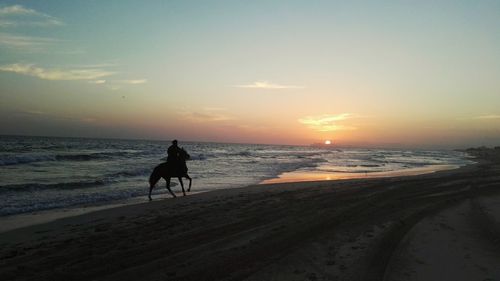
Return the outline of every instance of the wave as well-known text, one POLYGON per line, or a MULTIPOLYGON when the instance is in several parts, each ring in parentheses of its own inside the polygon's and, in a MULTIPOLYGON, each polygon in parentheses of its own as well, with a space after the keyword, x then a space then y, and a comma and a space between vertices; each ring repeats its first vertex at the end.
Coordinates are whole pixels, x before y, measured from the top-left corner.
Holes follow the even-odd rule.
POLYGON ((131 177, 144 176, 148 175, 153 171, 154 167, 149 167, 145 168, 141 168, 133 170, 125 171, 118 172, 109 174, 104 177, 106 178, 125 177, 131 177))
MULTIPOLYGON (((82 194, 75 195, 68 197, 63 194, 53 194, 53 197, 49 198, 45 198, 35 201, 29 200, 18 202, 3 203, 0 207, 0 216, 5 216, 53 209, 62 208, 67 208, 85 205, 94 205, 141 196, 144 196, 144 191, 139 189, 133 190, 122 190, 118 192, 114 192, 82 194)), ((166 193, 166 190, 158 190, 154 193, 166 193)))
POLYGON ((140 152, 98 152, 94 153, 72 154, 58 154, 54 155, 40 154, 34 154, 8 155, 4 155, 0 156, 0 166, 17 165, 22 164, 26 164, 39 162, 56 161, 87 161, 98 160, 113 159, 123 157, 135 157, 141 154, 140 152))
POLYGON ((207 153, 198 153, 196 154, 190 154, 190 158, 189 161, 194 161, 198 160, 198 161, 210 159, 208 158, 215 158, 215 155, 207 153))
POLYGON ((131 177, 146 176, 154 169, 150 167, 133 170, 111 173, 106 175, 101 179, 82 181, 68 182, 48 184, 31 183, 23 184, 17 184, 0 186, 0 193, 10 191, 29 191, 27 192, 35 191, 53 189, 68 190, 102 186, 114 183, 121 181, 120 177, 121 178, 131 177))
POLYGON ((12 191, 17 192, 31 192, 44 190, 55 189, 61 189, 65 190, 78 189, 92 187, 102 186, 113 182, 115 180, 91 180, 89 181, 81 181, 60 183, 48 184, 31 183, 23 184, 16 184, 10 185, 0 186, 0 194, 6 192, 12 191))
POLYGON ((240 151, 242 152, 235 153, 232 155, 239 156, 248 157, 252 156, 252 153, 249 151, 240 151))
POLYGON ((55 157, 54 156, 46 155, 2 155, 4 156, 0 156, 0 166, 15 165, 20 164, 24 164, 36 162, 51 161, 56 161, 55 157))
MULTIPOLYGON (((23 137, 9 139, 0 144, 4 148, 0 154, 0 215, 97 203, 147 195, 147 176, 166 154, 169 142, 73 139, 27 139, 23 137), (18 180, 22 174, 23 181, 18 180)), ((285 172, 303 171, 341 173, 359 173, 396 170, 405 167, 414 167, 421 164, 444 162, 448 163, 463 162, 463 156, 455 153, 425 151, 383 150, 347 149, 339 151, 307 147, 273 146, 192 143, 185 146, 193 161, 188 162, 189 172, 194 179, 194 190, 207 190, 237 187, 254 184, 268 178, 274 178, 285 172)), ((167 192, 162 182, 153 192, 167 192)), ((172 186, 177 184, 174 178, 172 186)))
MULTIPOLYGON (((259 159, 266 159, 289 158, 296 158, 303 159, 310 158, 322 155, 326 153, 330 153, 330 151, 299 151, 285 150, 281 151, 277 150, 272 150, 257 149, 253 150, 243 150, 239 151, 229 150, 196 151, 190 153, 191 158, 189 160, 199 161, 206 160, 221 159, 221 161, 228 161, 236 159, 252 158, 259 159)), ((166 160, 166 157, 162 159, 162 160, 166 160)))
MULTIPOLYGON (((6 200, 0 202, 0 216, 4 216, 61 208, 66 208, 78 206, 103 204, 104 203, 145 196, 147 189, 137 185, 131 188, 127 187, 104 189, 97 191, 91 190, 87 192, 69 192, 51 191, 43 190, 56 187, 60 185, 69 186, 81 186, 86 185, 90 186, 103 185, 99 182, 89 182, 69 183, 51 185, 33 184, 11 186, 12 189, 21 190, 26 192, 13 192, 5 196, 6 200)), ((152 194, 163 194, 167 193, 166 188, 155 188, 152 194)), ((174 187, 178 185, 176 182, 171 182, 171 186, 174 187)), ((0 192, 5 189, 5 186, 0 188, 0 192)))

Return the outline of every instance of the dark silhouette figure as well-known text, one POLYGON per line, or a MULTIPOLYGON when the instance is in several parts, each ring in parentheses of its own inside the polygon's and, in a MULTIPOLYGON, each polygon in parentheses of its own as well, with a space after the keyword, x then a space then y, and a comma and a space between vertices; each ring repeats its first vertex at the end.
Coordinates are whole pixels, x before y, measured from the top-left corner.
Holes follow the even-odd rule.
POLYGON ((178 145, 178 141, 173 139, 172 144, 167 150, 167 162, 171 163, 174 162, 178 162, 180 154, 180 148, 178 145))
MULTIPOLYGON (((191 188, 192 179, 187 173, 188 169, 187 168, 186 161, 191 157, 183 148, 179 148, 175 140, 175 146, 177 151, 172 155, 177 155, 175 160, 170 160, 169 161, 167 157, 167 162, 161 164, 155 167, 152 173, 149 178, 150 187, 149 194, 149 200, 152 201, 151 194, 153 189, 157 182, 163 177, 166 181, 166 186, 171 195, 175 198, 176 196, 170 188, 170 181, 172 177, 177 177, 179 181, 182 188, 183 195, 186 196, 186 195, 182 179, 183 176, 189 180, 189 187, 187 191, 189 192, 191 188)), ((174 146, 174 143, 169 149, 173 146, 174 146)), ((169 158, 171 155, 169 152, 169 158)))
POLYGON ((187 168, 186 161, 184 161, 188 159, 181 160, 181 154, 184 153, 188 155, 189 156, 186 151, 178 146, 178 142, 177 140, 173 140, 171 145, 167 150, 167 161, 172 169, 176 169, 176 172, 180 174, 184 172, 185 170, 187 174, 187 168))

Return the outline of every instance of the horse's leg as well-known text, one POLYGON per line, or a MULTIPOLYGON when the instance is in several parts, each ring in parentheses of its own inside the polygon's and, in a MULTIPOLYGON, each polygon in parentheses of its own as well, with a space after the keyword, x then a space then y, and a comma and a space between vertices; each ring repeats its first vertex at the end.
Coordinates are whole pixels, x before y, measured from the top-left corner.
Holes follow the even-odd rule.
POLYGON ((192 179, 187 173, 185 176, 189 181, 188 193, 189 192, 190 192, 191 187, 192 183, 192 179))
POLYGON ((152 200, 151 193, 152 195, 152 191, 156 184, 159 180, 161 178, 160 173, 161 175, 161 167, 160 165, 156 167, 155 167, 152 173, 149 178, 150 187, 148 196, 150 201, 152 200))
POLYGON ((184 196, 186 196, 186 195, 182 179, 182 177, 178 177, 178 179, 180 183, 182 190, 184 196))
POLYGON ((152 191, 154 187, 154 185, 150 184, 149 195, 148 194, 149 200, 150 201, 152 201, 152 196, 151 198, 152 191))
POLYGON ((170 182, 171 178, 169 177, 168 177, 164 180, 166 180, 166 186, 168 190, 174 198, 176 197, 175 193, 173 193, 170 187, 170 182))

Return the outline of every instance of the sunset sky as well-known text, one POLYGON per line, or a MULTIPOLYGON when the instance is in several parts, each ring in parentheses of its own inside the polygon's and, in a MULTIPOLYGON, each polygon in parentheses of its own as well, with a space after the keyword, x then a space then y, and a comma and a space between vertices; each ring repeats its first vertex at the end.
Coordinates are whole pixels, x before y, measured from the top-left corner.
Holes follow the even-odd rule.
POLYGON ((0 1, 0 134, 128 138, 282 144, 306 144, 332 139, 334 144, 359 146, 458 147, 485 145, 500 145, 500 1, 235 1, 124 1, 0 1))

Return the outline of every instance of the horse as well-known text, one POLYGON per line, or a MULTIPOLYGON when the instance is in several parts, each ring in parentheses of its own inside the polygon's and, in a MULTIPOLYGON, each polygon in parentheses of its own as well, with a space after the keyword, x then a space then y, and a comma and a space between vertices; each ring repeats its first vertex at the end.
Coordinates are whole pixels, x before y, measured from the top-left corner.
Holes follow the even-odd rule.
POLYGON ((180 150, 178 163, 170 163, 166 162, 162 163, 155 167, 149 178, 150 187, 148 196, 150 201, 152 200, 151 195, 153 189, 157 182, 163 177, 166 181, 166 187, 170 193, 173 197, 173 198, 177 197, 170 188, 170 181, 172 177, 177 177, 179 181, 182 188, 183 195, 186 196, 186 195, 182 179, 183 176, 189 180, 189 187, 187 191, 190 192, 192 182, 192 178, 188 175, 187 171, 187 167, 185 164, 186 160, 190 159, 190 155, 182 148, 180 150), (177 167, 173 166, 177 164, 177 167))

